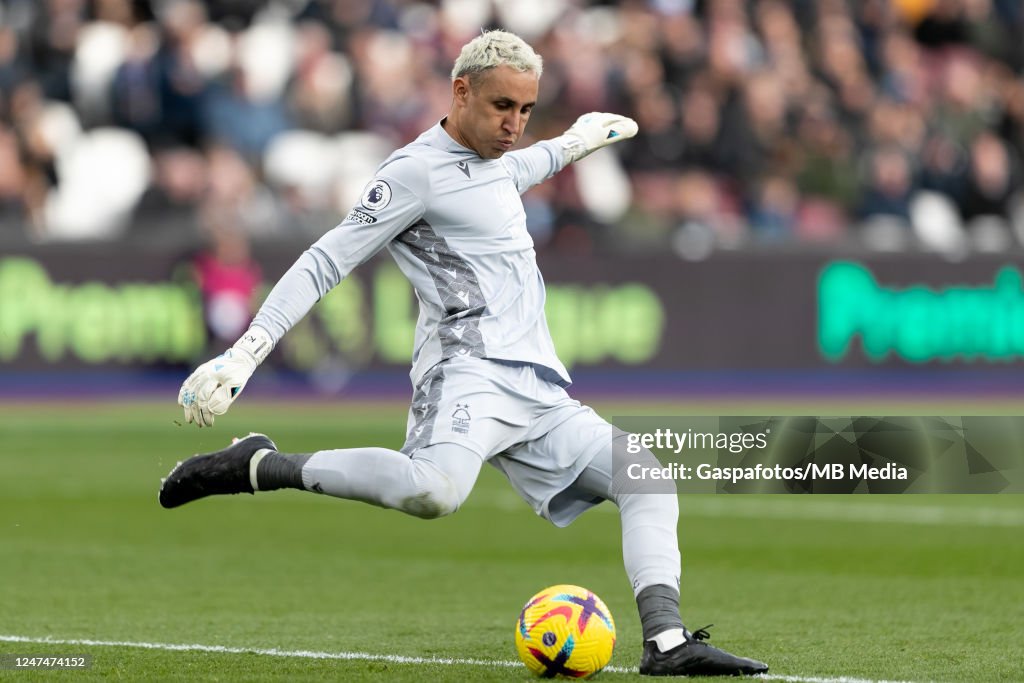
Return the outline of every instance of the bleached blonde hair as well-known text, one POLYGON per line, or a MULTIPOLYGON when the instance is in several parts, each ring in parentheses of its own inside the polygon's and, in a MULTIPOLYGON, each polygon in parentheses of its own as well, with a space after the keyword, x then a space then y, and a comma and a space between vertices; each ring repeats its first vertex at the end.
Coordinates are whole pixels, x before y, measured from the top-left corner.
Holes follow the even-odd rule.
POLYGON ((471 84, 475 84, 480 74, 501 65, 507 65, 521 72, 533 72, 540 78, 543 70, 543 61, 530 45, 517 35, 503 30, 486 31, 463 46, 459 56, 456 60, 451 73, 452 80, 464 75, 468 76, 471 84))

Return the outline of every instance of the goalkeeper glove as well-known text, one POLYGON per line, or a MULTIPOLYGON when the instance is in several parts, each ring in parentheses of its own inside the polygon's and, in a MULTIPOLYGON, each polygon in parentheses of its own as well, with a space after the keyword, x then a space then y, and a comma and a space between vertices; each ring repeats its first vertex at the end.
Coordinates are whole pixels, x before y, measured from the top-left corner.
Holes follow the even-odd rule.
POLYGON ((194 422, 200 427, 213 425, 215 415, 223 415, 243 389, 256 368, 267 356, 273 348, 273 343, 268 333, 261 328, 253 326, 234 345, 223 354, 199 366, 186 380, 179 391, 178 404, 182 406, 187 423, 194 422))
POLYGON ((558 140, 565 151, 566 164, 578 161, 594 151, 611 144, 635 136, 638 131, 638 124, 633 120, 625 116, 608 113, 593 112, 580 116, 577 120, 558 140))

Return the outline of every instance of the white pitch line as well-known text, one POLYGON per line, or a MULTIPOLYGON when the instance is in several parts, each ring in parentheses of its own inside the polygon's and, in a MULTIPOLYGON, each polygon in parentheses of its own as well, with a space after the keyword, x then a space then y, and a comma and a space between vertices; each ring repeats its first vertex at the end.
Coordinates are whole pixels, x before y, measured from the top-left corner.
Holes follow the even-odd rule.
POLYGON ((0 635, 0 642, 53 645, 74 645, 104 647, 125 647, 142 649, 187 652, 200 652, 224 654, 252 654, 278 657, 329 660, 379 661, 402 664, 435 664, 508 667, 521 666, 520 662, 459 658, 427 657, 380 654, 358 652, 330 652, 306 650, 284 650, 276 648, 236 647, 231 646, 196 644, 157 643, 129 641, 111 641, 88 639, 68 639, 48 637, 31 637, 12 635, 0 635))
MULTIPOLYGON (((0 642, 46 645, 61 645, 101 647, 119 647, 182 652, 201 652, 221 654, 251 654, 277 657, 322 660, 371 661, 416 665, 425 664, 480 666, 507 668, 516 668, 524 666, 519 662, 508 660, 491 660, 463 658, 428 657, 352 652, 329 652, 306 650, 284 650, 276 648, 264 648, 195 644, 157 643, 146 642, 23 636, 0 634, 0 642)), ((750 678, 791 683, 912 683, 907 681, 876 680, 847 677, 834 678, 768 674, 750 678)), ((609 666, 602 671, 616 673, 637 673, 636 669, 623 667, 609 666)))

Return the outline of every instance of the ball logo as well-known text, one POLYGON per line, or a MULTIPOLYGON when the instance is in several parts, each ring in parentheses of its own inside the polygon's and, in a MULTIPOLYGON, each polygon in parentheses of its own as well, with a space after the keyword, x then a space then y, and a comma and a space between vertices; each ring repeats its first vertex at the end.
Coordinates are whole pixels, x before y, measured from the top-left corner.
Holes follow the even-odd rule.
POLYGON ((371 182, 361 199, 361 203, 367 210, 376 211, 385 207, 390 203, 392 196, 392 192, 390 186, 385 181, 377 179, 371 182))

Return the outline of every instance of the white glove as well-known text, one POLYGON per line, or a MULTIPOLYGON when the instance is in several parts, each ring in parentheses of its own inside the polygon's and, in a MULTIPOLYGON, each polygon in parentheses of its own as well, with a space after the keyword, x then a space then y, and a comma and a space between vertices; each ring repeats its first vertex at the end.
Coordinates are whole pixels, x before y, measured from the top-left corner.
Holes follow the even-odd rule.
POLYGON ((251 327, 234 345, 223 354, 199 366, 186 380, 179 391, 178 404, 182 406, 187 423, 194 422, 200 427, 213 425, 215 415, 223 415, 241 392, 257 367, 267 356, 274 346, 268 333, 260 327, 251 327))
POLYGON ((635 136, 638 131, 638 124, 632 119, 621 115, 609 113, 593 112, 583 115, 559 138, 566 155, 566 163, 572 163, 605 146, 635 136))

